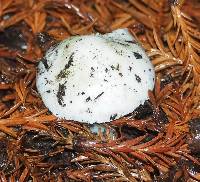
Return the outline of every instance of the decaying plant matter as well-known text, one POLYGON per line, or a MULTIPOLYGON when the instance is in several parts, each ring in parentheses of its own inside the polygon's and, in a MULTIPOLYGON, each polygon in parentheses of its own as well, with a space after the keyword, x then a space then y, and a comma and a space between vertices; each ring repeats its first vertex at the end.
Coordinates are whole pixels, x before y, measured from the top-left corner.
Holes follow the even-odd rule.
POLYGON ((194 182, 200 180, 200 93, 200 13, 200 0, 189 1, 173 0, 81 0, 0 0, 0 132, 0 181, 87 181, 101 182, 106 181, 161 181, 190 181, 194 182), (98 135, 92 133, 88 126, 74 121, 59 120, 46 109, 35 87, 36 66, 46 50, 52 45, 72 35, 85 34, 92 32, 98 32, 105 33, 121 27, 128 27, 135 37, 143 46, 154 64, 156 72, 156 83, 154 91, 149 93, 150 100, 127 116, 104 125, 107 129, 104 134, 99 130, 98 135), (113 131, 117 137, 112 137, 113 131))

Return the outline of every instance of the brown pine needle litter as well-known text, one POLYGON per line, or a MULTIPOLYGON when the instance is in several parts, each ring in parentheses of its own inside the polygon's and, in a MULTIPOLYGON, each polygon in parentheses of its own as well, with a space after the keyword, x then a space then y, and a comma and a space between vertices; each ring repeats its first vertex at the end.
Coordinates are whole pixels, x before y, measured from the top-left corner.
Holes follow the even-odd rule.
POLYGON ((102 182, 135 182, 140 181, 149 182, 153 181, 158 182, 195 182, 200 181, 200 0, 194 0, 186 1, 182 0, 0 0, 0 149, 0 181, 4 182, 25 181, 35 182, 46 181, 71 182, 75 181, 102 182), (138 109, 128 116, 104 125, 107 129, 106 134, 99 131, 98 135, 91 133, 89 126, 73 121, 59 120, 46 109, 36 89, 35 82, 37 63, 50 46, 70 36, 86 34, 93 32, 106 33, 118 28, 128 27, 137 40, 142 44, 153 63, 156 71, 156 83, 154 91, 149 93, 150 100, 138 109), (113 130, 118 134, 114 139, 110 136, 113 130))

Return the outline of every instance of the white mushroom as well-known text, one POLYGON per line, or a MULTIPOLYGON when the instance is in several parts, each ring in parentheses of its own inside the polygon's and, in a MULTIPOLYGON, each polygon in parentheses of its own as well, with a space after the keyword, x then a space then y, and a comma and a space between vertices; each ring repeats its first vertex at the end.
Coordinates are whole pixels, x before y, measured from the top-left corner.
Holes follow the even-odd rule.
POLYGON ((154 69, 143 49, 134 39, 127 29, 120 29, 104 35, 99 34, 95 34, 80 36, 74 36, 63 41, 48 50, 46 54, 39 64, 36 85, 44 103, 49 110, 59 118, 64 118, 69 120, 73 120, 90 123, 96 123, 108 122, 112 120, 117 119, 134 111, 139 105, 144 103, 148 98, 148 90, 152 90, 154 86, 154 78, 155 76, 154 69))

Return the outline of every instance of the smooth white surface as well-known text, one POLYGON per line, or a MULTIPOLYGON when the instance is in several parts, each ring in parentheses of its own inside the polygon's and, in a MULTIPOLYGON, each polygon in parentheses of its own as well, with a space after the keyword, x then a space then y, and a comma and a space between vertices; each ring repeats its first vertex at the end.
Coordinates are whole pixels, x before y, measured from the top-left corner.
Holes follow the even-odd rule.
POLYGON ((82 122, 95 123, 108 122, 112 120, 117 119, 125 115, 130 113, 146 100, 148 99, 148 90, 152 90, 154 86, 154 78, 155 76, 154 69, 143 49, 137 44, 132 36, 127 29, 120 29, 111 33, 103 35, 95 34, 84 36, 76 36, 65 40, 55 47, 51 48, 46 54, 43 60, 39 64, 36 85, 44 103, 49 110, 58 117, 82 122))

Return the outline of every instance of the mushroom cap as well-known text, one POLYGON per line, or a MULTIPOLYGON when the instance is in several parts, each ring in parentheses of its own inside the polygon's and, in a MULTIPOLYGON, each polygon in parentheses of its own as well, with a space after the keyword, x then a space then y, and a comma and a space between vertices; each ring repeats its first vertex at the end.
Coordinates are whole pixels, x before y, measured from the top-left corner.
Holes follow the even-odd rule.
POLYGON ((119 29, 110 33, 102 35, 100 34, 95 34, 80 36, 73 36, 61 42, 57 45, 49 49, 38 65, 38 70, 36 82, 37 89, 41 96, 44 103, 49 110, 59 118, 78 121, 81 122, 96 123, 108 122, 112 120, 117 119, 134 111, 139 105, 144 103, 148 98, 148 90, 152 90, 154 87, 154 81, 155 77, 154 68, 142 47, 134 39, 127 29, 119 29))

